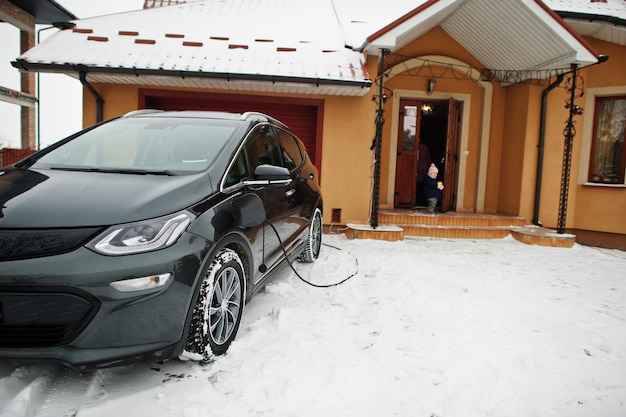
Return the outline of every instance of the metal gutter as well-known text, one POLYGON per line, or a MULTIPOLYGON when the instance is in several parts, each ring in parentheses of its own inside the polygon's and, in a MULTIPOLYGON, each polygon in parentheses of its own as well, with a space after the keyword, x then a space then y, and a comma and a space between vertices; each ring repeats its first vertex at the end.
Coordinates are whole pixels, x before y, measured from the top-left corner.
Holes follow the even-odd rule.
POLYGON ((82 85, 89 91, 96 101, 96 122, 101 122, 103 119, 103 108, 104 100, 88 81, 86 79, 86 71, 79 71, 79 78, 82 85))
POLYGON ((563 11, 555 11, 561 18, 566 19, 581 20, 583 21, 594 22, 596 21, 608 23, 617 26, 626 26, 626 20, 618 17, 607 15, 601 15, 586 13, 563 11))
POLYGON ((343 80, 305 77, 270 75, 256 74, 234 73, 190 71, 155 69, 123 68, 101 67, 90 67, 80 64, 61 64, 31 63, 27 61, 19 59, 11 62, 11 65, 19 69, 30 71, 49 72, 70 73, 75 72, 79 74, 83 73, 102 74, 133 75, 137 77, 144 76, 166 76, 182 78, 204 78, 231 81, 261 81, 269 83, 288 83, 305 84, 317 86, 341 86, 357 88, 370 88, 372 84, 372 80, 366 79, 353 81, 351 80, 343 80))

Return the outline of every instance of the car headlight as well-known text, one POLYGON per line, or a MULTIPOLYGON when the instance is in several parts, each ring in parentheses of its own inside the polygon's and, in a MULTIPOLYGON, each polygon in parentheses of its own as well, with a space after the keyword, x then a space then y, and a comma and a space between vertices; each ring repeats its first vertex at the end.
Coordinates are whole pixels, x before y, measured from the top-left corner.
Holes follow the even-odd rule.
POLYGON ((191 213, 185 211, 154 219, 120 225, 112 226, 99 235, 86 245, 89 249, 104 255, 125 255, 151 251, 161 249, 170 246, 175 243, 195 218, 191 213))

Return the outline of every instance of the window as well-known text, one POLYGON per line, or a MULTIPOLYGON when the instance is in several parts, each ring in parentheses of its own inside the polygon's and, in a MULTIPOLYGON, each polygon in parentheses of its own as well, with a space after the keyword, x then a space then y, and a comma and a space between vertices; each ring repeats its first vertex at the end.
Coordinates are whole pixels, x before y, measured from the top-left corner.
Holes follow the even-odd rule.
POLYGON ((250 165, 251 173, 259 165, 267 164, 271 165, 282 166, 282 162, 281 158, 280 149, 274 134, 272 127, 268 125, 265 125, 255 129, 247 140, 245 146, 246 151, 250 165))
POLYGON ((285 167, 292 171, 299 166, 303 162, 303 158, 301 150, 298 144, 297 139, 290 134, 282 130, 278 130, 278 137, 282 150, 285 167))
POLYGON ((624 184, 624 174, 626 166, 626 155, 624 145, 626 121, 626 97, 601 97, 596 99, 595 116, 589 175, 588 181, 596 183, 613 184, 624 184))
POLYGON ((238 183, 242 180, 250 177, 247 168, 246 161, 244 153, 240 153, 234 162, 228 174, 224 183, 225 188, 232 186, 238 183))

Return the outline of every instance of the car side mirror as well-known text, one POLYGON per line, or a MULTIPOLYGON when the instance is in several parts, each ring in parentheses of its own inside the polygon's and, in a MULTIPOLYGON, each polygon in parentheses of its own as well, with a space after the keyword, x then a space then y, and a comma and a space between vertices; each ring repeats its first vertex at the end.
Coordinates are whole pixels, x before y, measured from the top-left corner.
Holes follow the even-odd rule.
POLYGON ((265 164, 257 166, 254 172, 254 180, 268 180, 270 181, 275 180, 291 180, 289 169, 283 167, 272 165, 265 164))
POLYGON ((231 200, 231 214, 238 227, 245 228, 254 227, 264 223, 266 216, 266 212, 262 201, 260 197, 253 193, 248 193, 231 200))
POLYGON ((256 167, 254 171, 254 179, 252 180, 243 181, 243 185, 248 186, 263 186, 284 185, 289 184, 292 180, 289 170, 283 167, 268 164, 264 164, 256 167))

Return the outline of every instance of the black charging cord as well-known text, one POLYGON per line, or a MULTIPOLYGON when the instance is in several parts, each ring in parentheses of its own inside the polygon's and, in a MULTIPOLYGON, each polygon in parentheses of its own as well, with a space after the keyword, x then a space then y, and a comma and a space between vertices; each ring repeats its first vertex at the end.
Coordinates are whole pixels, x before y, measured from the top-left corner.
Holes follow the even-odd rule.
MULTIPOLYGON (((280 244, 282 250, 288 263, 292 270, 301 281, 311 286, 318 288, 328 288, 340 285, 344 283, 358 274, 358 260, 355 256, 351 254, 354 258, 356 267, 356 271, 349 276, 338 282, 331 284, 315 284, 305 279, 298 273, 290 259, 287 253, 283 243, 280 237, 278 232, 272 223, 266 218, 265 221, 273 230, 277 237, 280 244)), ((339 251, 343 251, 340 248, 330 245, 322 243, 322 245, 339 251)))

